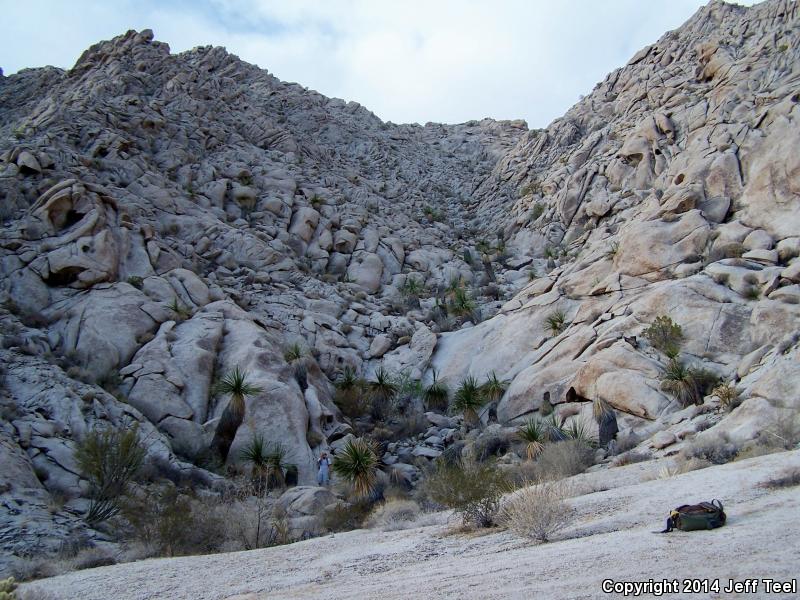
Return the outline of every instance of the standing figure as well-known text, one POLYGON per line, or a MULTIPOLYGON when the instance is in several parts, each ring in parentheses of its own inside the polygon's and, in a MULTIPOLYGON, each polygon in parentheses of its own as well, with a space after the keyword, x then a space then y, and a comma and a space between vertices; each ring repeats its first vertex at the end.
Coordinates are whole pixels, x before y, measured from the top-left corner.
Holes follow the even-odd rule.
POLYGON ((327 486, 329 483, 331 461, 326 452, 323 452, 318 460, 318 470, 317 481, 319 486, 327 486))

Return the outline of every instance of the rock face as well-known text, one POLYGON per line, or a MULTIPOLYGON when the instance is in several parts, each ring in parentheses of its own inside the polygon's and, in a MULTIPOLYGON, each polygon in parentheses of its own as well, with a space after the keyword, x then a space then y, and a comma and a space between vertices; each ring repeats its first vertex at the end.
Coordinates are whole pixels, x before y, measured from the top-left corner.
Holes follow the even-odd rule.
MULTIPOLYGON (((0 275, 4 418, 0 430, 0 494, 27 507, 3 522, 2 548, 12 553, 35 538, 52 548, 78 523, 79 510, 47 511, 50 493, 80 503, 86 488, 73 460, 74 446, 90 427, 139 425, 154 441, 151 451, 181 469, 199 469, 228 398, 214 393, 214 383, 238 366, 260 390, 246 398, 246 417, 233 442, 230 463, 255 435, 284 445, 303 485, 313 483, 316 454, 342 445, 353 431, 332 401, 332 382, 347 366, 368 377, 381 367, 399 376, 430 381, 434 371, 453 389, 467 375, 510 380, 496 408, 497 429, 554 409, 562 419, 589 418, 591 400, 603 400, 618 412, 620 431, 637 430, 665 453, 696 432, 706 415, 683 408, 660 386, 667 360, 641 336, 659 315, 668 315, 684 329, 681 360, 737 385, 746 401, 715 427, 739 438, 754 437, 765 420, 795 409, 800 309, 800 182, 797 65, 800 60, 800 8, 787 0, 771 0, 749 8, 712 2, 681 27, 638 53, 547 129, 529 131, 524 122, 473 121, 457 125, 398 125, 382 122, 365 108, 288 84, 218 48, 205 47, 174 55, 148 31, 131 32, 87 49, 72 70, 30 69, 0 80, 0 275), (301 365, 288 363, 285 350, 296 342, 305 352, 301 365)), ((460 422, 432 417, 429 431, 391 445, 383 459, 410 482, 418 476, 414 461, 433 458, 463 439, 460 422)))

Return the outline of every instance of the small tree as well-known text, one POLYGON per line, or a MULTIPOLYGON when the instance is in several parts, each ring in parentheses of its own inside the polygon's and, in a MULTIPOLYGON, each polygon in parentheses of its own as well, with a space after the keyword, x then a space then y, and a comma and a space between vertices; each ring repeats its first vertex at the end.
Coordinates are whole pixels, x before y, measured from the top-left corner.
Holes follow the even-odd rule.
POLYGON ((127 491, 127 487, 141 468, 146 452, 138 436, 138 424, 132 428, 122 431, 109 428, 102 431, 91 430, 79 443, 75 452, 75 459, 83 476, 89 481, 90 491, 90 506, 86 516, 86 521, 91 524, 96 524, 115 516, 121 510, 120 499, 127 491))
POLYGON ((216 387, 216 393, 230 394, 230 401, 223 412, 216 429, 212 444, 212 448, 218 455, 223 464, 226 460, 230 449, 239 427, 243 421, 245 413, 245 398, 262 392, 260 387, 247 383, 247 373, 242 371, 236 366, 216 387))
POLYGON ((452 465, 441 462, 435 471, 424 480, 423 487, 433 501, 453 510, 460 515, 465 526, 486 527, 493 525, 502 495, 508 488, 509 483, 505 474, 490 462, 479 464, 462 464, 452 465))
POLYGON ((684 337, 681 326, 672 321, 670 317, 663 315, 657 317, 652 325, 643 331, 642 335, 649 341, 652 346, 663 353, 669 358, 673 359, 677 357, 684 337))

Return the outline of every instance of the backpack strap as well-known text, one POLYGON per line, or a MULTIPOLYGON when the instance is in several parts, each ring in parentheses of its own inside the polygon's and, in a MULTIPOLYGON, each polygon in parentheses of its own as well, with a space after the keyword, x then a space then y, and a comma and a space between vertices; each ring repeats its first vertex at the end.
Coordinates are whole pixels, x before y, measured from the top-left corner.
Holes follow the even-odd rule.
POLYGON ((676 525, 676 521, 678 517, 678 510, 672 510, 667 520, 665 529, 661 531, 655 533, 669 533, 674 529, 676 525))

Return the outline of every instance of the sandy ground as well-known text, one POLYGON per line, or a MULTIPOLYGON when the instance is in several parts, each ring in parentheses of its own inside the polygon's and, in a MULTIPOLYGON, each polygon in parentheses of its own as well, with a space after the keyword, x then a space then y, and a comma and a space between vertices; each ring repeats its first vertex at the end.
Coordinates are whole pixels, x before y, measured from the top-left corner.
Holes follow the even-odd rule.
MULTIPOLYGON (((780 474, 787 467, 800 467, 800 449, 705 469, 666 479, 657 479, 658 463, 642 463, 576 477, 576 489, 590 492, 570 499, 577 515, 574 524, 550 544, 537 545, 497 529, 481 534, 454 533, 454 526, 441 525, 394 532, 354 531, 263 550, 216 555, 150 560, 77 572, 33 583, 59 598, 87 600, 204 599, 250 600, 275 599, 329 599, 349 598, 390 600, 395 598, 470 599, 542 598, 547 599, 617 598, 623 595, 602 593, 602 580, 624 581, 718 579, 724 591, 729 579, 770 578, 783 581, 800 578, 800 487, 766 490, 757 484, 780 474), (722 499, 728 514, 728 526, 712 531, 658 535, 671 508, 714 498, 722 499)), ((761 582, 756 593, 663 594, 663 598, 798 598, 800 594, 767 594, 761 582)))

